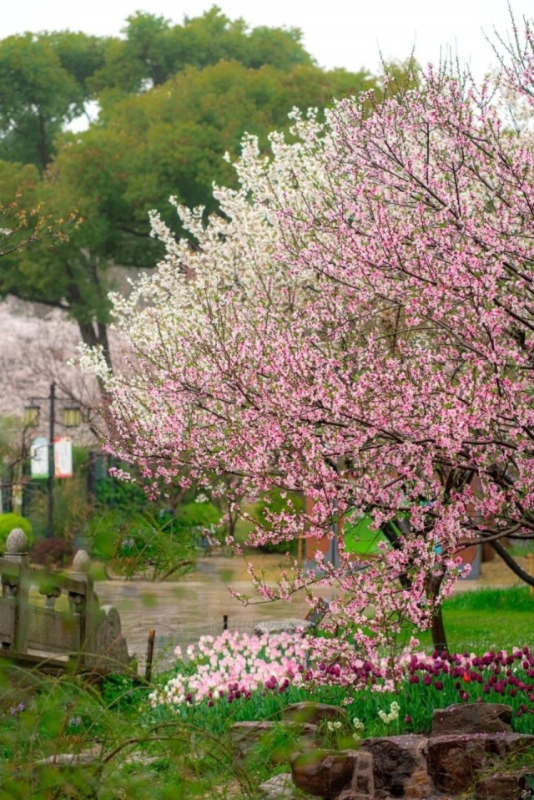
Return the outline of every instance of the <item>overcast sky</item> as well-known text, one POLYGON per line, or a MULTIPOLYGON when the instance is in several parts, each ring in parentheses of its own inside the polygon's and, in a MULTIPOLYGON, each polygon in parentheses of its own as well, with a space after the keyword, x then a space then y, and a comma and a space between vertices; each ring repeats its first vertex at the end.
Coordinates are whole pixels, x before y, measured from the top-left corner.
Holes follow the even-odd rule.
MULTIPOLYGON (((340 66, 354 71, 363 66, 373 71, 377 69, 380 51, 387 58, 405 59, 414 46, 417 59, 425 66, 429 61, 437 62, 445 48, 450 48, 480 76, 494 61, 491 48, 485 39, 485 34, 494 40, 494 27, 504 35, 511 29, 507 0, 264 0, 219 0, 218 4, 230 18, 242 17, 253 26, 261 25, 299 27, 303 32, 305 45, 321 66, 329 68, 340 66)), ((140 9, 181 23, 183 16, 198 16, 214 4, 209 0, 76 0, 0 0, 0 38, 26 31, 71 29, 101 35, 118 35, 127 16, 140 9)), ((526 0, 513 0, 512 7, 518 22, 524 14, 534 15, 534 5, 526 0)))

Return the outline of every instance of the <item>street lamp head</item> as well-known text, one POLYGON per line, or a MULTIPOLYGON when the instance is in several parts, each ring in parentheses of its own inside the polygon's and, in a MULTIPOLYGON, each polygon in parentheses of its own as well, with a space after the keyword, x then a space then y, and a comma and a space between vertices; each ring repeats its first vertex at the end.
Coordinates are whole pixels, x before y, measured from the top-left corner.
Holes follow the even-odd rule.
POLYGON ((23 424, 25 428, 33 427, 38 424, 40 411, 40 406, 32 402, 24 408, 23 424))
POLYGON ((65 406, 63 410, 63 422, 65 427, 72 428, 79 427, 80 423, 80 410, 78 406, 71 405, 73 406, 65 406))

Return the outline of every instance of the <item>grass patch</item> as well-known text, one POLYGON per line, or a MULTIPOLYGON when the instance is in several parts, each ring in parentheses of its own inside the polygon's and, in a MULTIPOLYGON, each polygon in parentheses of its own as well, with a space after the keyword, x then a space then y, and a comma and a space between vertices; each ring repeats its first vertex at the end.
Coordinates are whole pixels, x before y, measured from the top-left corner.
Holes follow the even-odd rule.
MULTIPOLYGON (((453 652, 475 652, 479 654, 492 649, 501 649, 510 650, 515 646, 527 646, 534 648, 534 597, 529 596, 528 587, 512 587, 508 589, 495 589, 487 588, 465 592, 448 598, 443 605, 443 615, 449 648, 453 652)), ((428 650, 432 647, 430 631, 414 634, 419 638, 423 647, 428 650)))
POLYGON ((503 611, 522 612, 534 612, 534 596, 530 596, 528 588, 519 586, 505 589, 484 588, 457 594, 447 599, 444 604, 444 610, 451 611, 461 610, 466 611, 486 611, 492 613, 503 611))

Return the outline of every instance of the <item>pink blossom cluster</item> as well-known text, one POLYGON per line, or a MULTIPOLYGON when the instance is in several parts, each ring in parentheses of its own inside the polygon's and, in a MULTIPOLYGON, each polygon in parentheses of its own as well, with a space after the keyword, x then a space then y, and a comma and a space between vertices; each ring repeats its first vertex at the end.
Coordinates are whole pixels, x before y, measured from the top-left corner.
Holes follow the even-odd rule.
POLYGON ((203 636, 197 645, 188 647, 188 656, 195 661, 196 669, 193 674, 179 674, 168 682, 162 691, 153 693, 150 698, 153 706, 163 703, 174 705, 207 701, 210 706, 218 699, 223 698, 228 702, 244 697, 248 699, 253 691, 259 690, 284 691, 290 684, 298 686, 303 684, 303 674, 311 643, 298 635, 285 633, 256 636, 226 631, 218 637, 203 636))

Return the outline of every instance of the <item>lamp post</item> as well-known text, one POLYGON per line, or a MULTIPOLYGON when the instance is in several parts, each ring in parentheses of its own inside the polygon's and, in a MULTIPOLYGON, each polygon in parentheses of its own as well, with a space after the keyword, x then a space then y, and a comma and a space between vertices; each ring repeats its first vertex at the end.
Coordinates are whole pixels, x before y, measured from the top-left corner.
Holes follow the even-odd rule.
MULTIPOLYGON (((55 463, 54 452, 56 399, 56 385, 54 381, 50 385, 50 392, 48 398, 32 398, 31 403, 24 408, 24 425, 28 427, 39 423, 40 406, 34 401, 41 400, 49 403, 49 427, 48 450, 48 475, 47 479, 48 489, 47 514, 47 527, 46 538, 52 538, 54 529, 53 523, 54 513, 54 493, 55 463)), ((74 405, 63 405, 63 426, 69 428, 78 427, 80 423, 80 412, 78 407, 74 405)))

